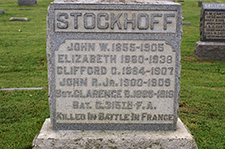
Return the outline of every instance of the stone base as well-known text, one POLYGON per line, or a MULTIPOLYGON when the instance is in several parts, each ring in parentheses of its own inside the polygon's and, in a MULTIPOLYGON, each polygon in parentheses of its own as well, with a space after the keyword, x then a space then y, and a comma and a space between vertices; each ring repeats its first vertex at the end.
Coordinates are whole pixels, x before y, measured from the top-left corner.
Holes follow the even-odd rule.
POLYGON ((18 5, 21 6, 32 6, 37 5, 37 0, 18 0, 18 5))
POLYGON ((197 43, 196 41, 195 50, 195 56, 196 56, 198 60, 204 60, 202 59, 209 60, 221 60, 225 61, 225 42, 206 42, 198 41, 197 43))
POLYGON ((118 149, 149 149, 153 148, 154 149, 163 148, 168 149, 172 148, 173 149, 177 148, 178 149, 197 149, 197 146, 192 135, 190 133, 186 126, 182 123, 180 119, 178 119, 177 126, 177 131, 73 131, 69 130, 65 131, 53 131, 51 124, 50 119, 46 119, 40 132, 35 138, 33 142, 33 149, 66 148, 76 148, 83 149, 81 148, 90 149, 96 148, 103 149, 113 149, 111 148, 118 149))

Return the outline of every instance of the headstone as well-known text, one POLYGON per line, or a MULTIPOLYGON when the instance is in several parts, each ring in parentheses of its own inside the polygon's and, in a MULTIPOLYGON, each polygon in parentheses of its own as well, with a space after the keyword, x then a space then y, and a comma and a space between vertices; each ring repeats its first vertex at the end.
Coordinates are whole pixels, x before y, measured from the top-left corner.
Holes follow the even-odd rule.
POLYGON ((91 4, 76 5, 56 3, 52 3, 50 7, 48 34, 48 45, 49 77, 51 89, 50 88, 51 116, 54 130, 63 130, 67 129, 84 130, 170 130, 175 130, 178 116, 179 84, 180 80, 180 54, 181 32, 181 13, 179 4, 170 3, 171 7, 167 7, 168 2, 157 5, 150 4, 134 5, 136 2, 129 2, 129 5, 101 4, 89 5, 91 4))
POLYGON ((18 5, 21 6, 32 6, 37 5, 37 0, 18 0, 18 5))
POLYGON ((202 10, 201 8, 200 28, 200 40, 202 41, 197 42, 195 48, 195 54, 199 60, 205 59, 210 60, 214 59, 221 60, 225 60, 225 18, 225 2, 224 4, 214 3, 203 3, 202 10))
POLYGON ((224 21, 225 15, 225 2, 224 4, 214 3, 204 3, 202 9, 201 8, 200 31, 200 37, 201 41, 224 41, 225 39, 225 19, 224 21))
POLYGON ((0 14, 4 14, 6 12, 4 10, 0 10, 0 14))
POLYGON ((187 147, 196 147, 192 137, 184 126, 182 122, 178 122, 180 127, 177 126, 180 83, 180 48, 182 32, 182 24, 181 5, 173 2, 165 1, 157 1, 150 2, 146 0, 135 0, 131 1, 125 0, 98 1, 68 0, 55 0, 50 6, 48 10, 47 49, 48 63, 49 96, 50 114, 50 119, 46 120, 40 133, 34 140, 34 148, 42 147, 44 148, 53 143, 53 147, 63 147, 66 143, 69 147, 80 148, 93 147, 111 148, 103 146, 109 143, 104 139, 114 141, 117 148, 127 148, 128 141, 123 139, 133 140, 133 148, 145 148, 155 144, 160 140, 163 141, 157 147, 161 146, 165 147, 174 143, 180 146, 181 144, 187 147), (165 136, 156 137, 159 133, 146 133, 151 131, 164 131, 165 136), (176 135, 179 129, 184 132, 186 136, 180 135, 176 135), (147 134, 150 136, 141 143, 142 139, 135 139, 135 137, 145 138, 147 134), (69 133, 69 130, 73 130, 77 133, 69 133), (73 143, 77 138, 79 143, 73 143), (105 134, 97 130, 104 130, 105 134), (127 135, 120 135, 126 131, 127 135), (175 133, 172 135, 167 135, 171 132, 175 133), (190 138, 182 139, 189 135, 190 138))
POLYGON ((202 7, 202 1, 198 1, 198 7, 202 7))

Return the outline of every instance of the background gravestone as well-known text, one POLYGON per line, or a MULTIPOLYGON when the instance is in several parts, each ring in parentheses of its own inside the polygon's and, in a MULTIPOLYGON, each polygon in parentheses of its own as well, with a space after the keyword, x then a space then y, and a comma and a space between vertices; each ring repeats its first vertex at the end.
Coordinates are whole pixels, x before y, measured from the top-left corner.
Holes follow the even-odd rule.
POLYGON ((150 146, 179 148, 185 146, 185 148, 197 148, 193 138, 184 125, 178 118, 178 109, 180 85, 180 50, 182 31, 182 24, 181 5, 176 3, 167 1, 151 2, 143 0, 136 1, 104 1, 98 2, 87 1, 55 0, 50 6, 48 10, 47 48, 48 64, 50 118, 46 120, 39 135, 35 139, 33 144, 35 148, 62 147, 85 148, 146 148, 150 146), (161 133, 155 130, 166 131, 161 133), (104 130, 103 133, 97 130, 104 130))
POLYGON ((0 10, 0 14, 4 14, 6 12, 4 10, 0 10))
POLYGON ((195 46, 195 53, 196 57, 200 60, 205 59, 211 60, 215 59, 220 60, 225 60, 225 9, 225 4, 213 3, 203 3, 202 10, 201 8, 200 27, 200 40, 202 41, 197 42, 195 46))
POLYGON ((21 6, 30 6, 37 5, 37 0, 18 0, 18 5, 21 6))
POLYGON ((198 1, 198 7, 202 7, 202 1, 198 1))

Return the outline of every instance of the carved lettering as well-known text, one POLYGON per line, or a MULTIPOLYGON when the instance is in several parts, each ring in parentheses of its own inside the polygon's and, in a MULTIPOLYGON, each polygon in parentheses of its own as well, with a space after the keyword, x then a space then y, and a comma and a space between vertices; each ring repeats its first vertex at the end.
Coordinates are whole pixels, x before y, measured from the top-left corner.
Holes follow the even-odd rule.
POLYGON ((125 32, 130 32, 134 31, 139 32, 158 32, 156 31, 165 32, 176 32, 176 12, 170 11, 164 11, 160 13, 156 11, 141 12, 135 11, 125 12, 127 11, 119 11, 109 12, 104 10, 100 11, 92 10, 91 12, 83 13, 80 11, 75 11, 69 10, 71 11, 55 10, 56 20, 56 26, 55 30, 59 32, 71 31, 72 32, 78 32, 82 31, 87 32, 93 30, 93 31, 108 32, 115 32, 120 31, 125 32))
MULTIPOLYGON (((85 123, 90 120, 97 123, 108 122, 116 123, 133 122, 144 123, 148 122, 152 123, 161 121, 167 123, 173 123, 173 111, 165 111, 161 113, 159 103, 171 100, 175 97, 174 83, 175 65, 175 51, 163 41, 151 41, 145 40, 138 42, 131 40, 79 40, 66 40, 55 53, 55 64, 56 85, 58 86, 55 91, 55 96, 70 112, 67 113, 58 111, 56 115, 57 121, 79 121, 79 123, 85 123)), ((97 20, 100 19, 101 23, 96 25, 104 29, 112 25, 116 28, 122 27, 121 19, 123 14, 117 15, 112 18, 106 13, 102 13, 97 16, 97 20), (109 21, 110 19, 114 19, 113 24, 101 21, 109 21)), ((174 15, 170 14, 166 15, 159 15, 156 12, 152 18, 153 24, 149 24, 149 30, 151 26, 156 27, 160 20, 162 16, 164 20, 164 28, 172 23, 171 19, 174 15)), ((138 27, 135 25, 136 17, 150 21, 150 17, 143 13, 138 16, 125 14, 127 28, 138 27)), ((92 13, 86 13, 87 22, 85 27, 91 28, 96 19, 92 13)), ((74 18, 79 18, 81 14, 73 14, 74 18)), ((146 27, 146 24, 139 24, 139 27, 146 27)))

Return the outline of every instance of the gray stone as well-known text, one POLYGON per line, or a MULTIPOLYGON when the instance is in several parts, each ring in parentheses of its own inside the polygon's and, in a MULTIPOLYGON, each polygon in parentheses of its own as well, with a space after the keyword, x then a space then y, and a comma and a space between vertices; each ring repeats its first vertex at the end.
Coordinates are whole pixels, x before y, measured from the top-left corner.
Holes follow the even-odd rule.
POLYGON ((21 6, 32 6, 37 5, 37 0, 18 0, 18 5, 21 6))
POLYGON ((198 41, 197 43, 196 41, 195 50, 195 56, 196 56, 198 60, 221 60, 225 61, 225 42, 206 42, 198 41))
POLYGON ((22 18, 16 17, 12 17, 8 20, 11 21, 28 21, 28 18, 22 18))
POLYGON ((0 10, 0 14, 4 14, 6 12, 4 10, 0 10))
POLYGON ((225 40, 225 23, 224 19, 225 15, 225 3, 203 3, 202 10, 201 8, 200 26, 200 40, 203 41, 219 41, 224 42, 225 40))
POLYGON ((198 1, 198 7, 202 7, 202 1, 198 1))
POLYGON ((62 148, 67 148, 88 149, 97 148, 106 149, 110 149, 114 148, 119 149, 151 149, 149 148, 158 149, 164 148, 167 149, 197 149, 197 146, 192 135, 190 133, 187 127, 182 123, 180 119, 178 119, 176 131, 74 131, 53 131, 51 126, 50 119, 46 119, 46 120, 40 132, 36 137, 33 142, 33 149, 39 149, 62 148))
POLYGON ((195 49, 195 54, 198 60, 225 60, 225 20, 222 18, 225 18, 225 2, 224 4, 214 3, 203 3, 202 10, 201 8, 200 27, 200 40, 202 41, 196 42, 195 49))
POLYGON ((123 0, 125 1, 111 0, 104 1, 98 0, 93 1, 75 0, 57 0, 52 3, 48 9, 47 49, 48 63, 49 97, 50 113, 51 122, 54 130, 175 130, 178 116, 178 110, 180 83, 180 49, 182 30, 182 24, 181 5, 173 2, 165 1, 132 0, 133 1, 123 0))
POLYGON ((35 138, 33 142, 33 148, 102 148, 106 149, 113 148, 123 149, 132 148, 169 148, 190 149, 197 148, 193 137, 185 126, 178 118, 178 109, 180 85, 180 48, 182 32, 182 24, 181 5, 170 1, 126 0, 55 0, 48 9, 47 46, 50 119, 46 119, 40 132, 35 138))

